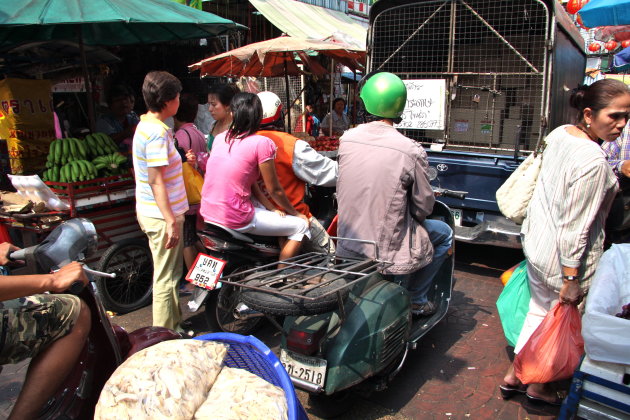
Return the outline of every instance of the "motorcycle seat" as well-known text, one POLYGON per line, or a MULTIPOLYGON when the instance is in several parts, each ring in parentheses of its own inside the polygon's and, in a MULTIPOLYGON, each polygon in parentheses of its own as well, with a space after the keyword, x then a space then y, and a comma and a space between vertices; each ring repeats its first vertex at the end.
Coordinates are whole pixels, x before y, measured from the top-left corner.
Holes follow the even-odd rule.
POLYGON ((254 240, 250 237, 237 231, 216 223, 210 222, 205 222, 206 227, 222 230, 222 231, 226 232, 235 239, 243 242, 250 243, 254 243, 254 240))

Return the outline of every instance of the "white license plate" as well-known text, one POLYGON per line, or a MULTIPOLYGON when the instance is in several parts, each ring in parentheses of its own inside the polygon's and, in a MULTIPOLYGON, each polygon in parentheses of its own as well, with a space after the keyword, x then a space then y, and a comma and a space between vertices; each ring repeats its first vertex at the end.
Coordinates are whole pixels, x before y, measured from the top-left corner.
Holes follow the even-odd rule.
POLYGON ((281 348, 280 360, 285 369, 290 376, 321 387, 324 388, 326 373, 327 361, 323 359, 301 355, 281 348))
POLYGON ((463 213, 461 209, 450 209, 450 211, 454 219, 454 222, 455 226, 461 226, 462 224, 463 213))
POLYGON ((199 253, 193 265, 185 277, 188 281, 197 286, 211 290, 215 288, 223 270, 227 262, 203 253, 199 253))

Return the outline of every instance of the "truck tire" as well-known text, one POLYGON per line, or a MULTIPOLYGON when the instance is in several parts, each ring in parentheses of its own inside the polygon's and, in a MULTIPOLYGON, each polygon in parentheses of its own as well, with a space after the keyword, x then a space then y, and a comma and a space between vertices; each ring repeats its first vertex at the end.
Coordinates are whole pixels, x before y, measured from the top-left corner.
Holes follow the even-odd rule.
POLYGON ((146 240, 138 238, 129 238, 116 243, 107 249, 97 264, 96 270, 116 274, 116 278, 96 277, 96 286, 101 295, 105 308, 114 312, 122 314, 136 310, 151 303, 153 278, 153 263, 151 253, 146 240))
MULTIPOLYGON (((323 297, 319 297, 334 289, 338 289, 346 284, 346 280, 342 279, 337 279, 326 285, 307 292, 304 296, 316 299, 301 299, 283 295, 279 295, 248 288, 243 288, 241 294, 241 300, 249 307, 253 309, 269 315, 289 316, 312 315, 328 312, 339 307, 339 293, 343 302, 349 294, 349 288, 344 288, 337 292, 323 297)), ((249 286, 258 287, 264 282, 266 287, 273 287, 272 278, 266 277, 261 277, 258 273, 250 276, 250 280, 245 279, 242 283, 249 286)), ((278 282, 278 286, 284 285, 282 279, 287 276, 279 276, 278 282)), ((323 275, 325 281, 327 276, 337 276, 331 272, 323 275)))

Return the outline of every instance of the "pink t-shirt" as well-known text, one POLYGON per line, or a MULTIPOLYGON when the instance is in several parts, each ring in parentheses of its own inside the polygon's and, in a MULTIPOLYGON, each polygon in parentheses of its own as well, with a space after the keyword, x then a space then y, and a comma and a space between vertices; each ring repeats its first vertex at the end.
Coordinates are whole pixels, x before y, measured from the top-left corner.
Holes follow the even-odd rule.
POLYGON ((252 186, 260 176, 258 165, 270 159, 275 159, 276 146, 269 138, 258 135, 252 135, 242 139, 235 139, 231 146, 225 142, 227 131, 220 134, 215 138, 210 156, 207 162, 203 188, 200 213, 205 221, 217 223, 235 229, 246 226, 252 219, 254 215, 254 208, 250 198, 252 186))
POLYGON ((191 150, 197 155, 200 153, 207 151, 207 143, 204 134, 196 128, 198 127, 191 123, 184 123, 175 133, 175 137, 180 147, 186 151, 191 150))

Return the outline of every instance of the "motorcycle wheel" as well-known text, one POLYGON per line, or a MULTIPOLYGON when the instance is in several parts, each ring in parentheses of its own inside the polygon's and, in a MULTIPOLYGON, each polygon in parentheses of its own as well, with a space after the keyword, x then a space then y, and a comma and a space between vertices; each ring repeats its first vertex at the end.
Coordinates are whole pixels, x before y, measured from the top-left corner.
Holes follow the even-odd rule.
MULTIPOLYGON (((256 317, 244 319, 238 319, 232 314, 236 305, 240 300, 240 291, 233 287, 228 285, 223 285, 220 289, 212 291, 206 303, 204 314, 209 327, 213 331, 229 332, 243 335, 247 335, 254 331, 262 320, 262 317, 256 317)), ((229 274, 234 274, 240 271, 248 270, 253 267, 240 267, 229 274)))
POLYGON ((133 311, 149 304, 152 298, 153 264, 151 253, 146 241, 139 238, 129 238, 114 244, 107 249, 97 264, 97 270, 116 274, 115 278, 96 277, 96 285, 101 295, 104 305, 107 309, 121 314, 133 311))

